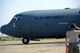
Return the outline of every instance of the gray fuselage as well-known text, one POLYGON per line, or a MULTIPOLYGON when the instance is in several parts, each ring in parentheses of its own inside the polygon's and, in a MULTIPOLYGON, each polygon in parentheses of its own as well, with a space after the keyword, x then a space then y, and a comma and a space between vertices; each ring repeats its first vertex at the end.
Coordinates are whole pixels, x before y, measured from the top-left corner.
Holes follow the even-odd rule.
POLYGON ((62 10, 59 9, 57 10, 39 10, 26 12, 20 13, 14 16, 13 18, 8 24, 1 27, 1 32, 8 35, 15 37, 22 37, 37 38, 46 38, 61 37, 65 37, 66 35, 66 31, 70 30, 69 29, 70 22, 71 24, 72 22, 76 23, 77 26, 80 27, 80 9, 60 9, 62 10))

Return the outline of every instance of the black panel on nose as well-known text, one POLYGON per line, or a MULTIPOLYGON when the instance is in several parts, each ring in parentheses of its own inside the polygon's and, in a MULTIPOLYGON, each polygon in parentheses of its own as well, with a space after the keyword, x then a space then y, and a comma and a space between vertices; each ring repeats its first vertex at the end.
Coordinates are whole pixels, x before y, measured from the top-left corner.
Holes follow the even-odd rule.
POLYGON ((79 13, 80 15, 80 10, 79 13))
POLYGON ((3 25, 0 29, 1 33, 4 33, 4 35, 7 31, 5 26, 7 25, 3 25))
POLYGON ((0 31, 2 34, 3 32, 3 26, 1 26, 0 31))
POLYGON ((0 27, 0 31, 1 33, 1 29, 0 27))

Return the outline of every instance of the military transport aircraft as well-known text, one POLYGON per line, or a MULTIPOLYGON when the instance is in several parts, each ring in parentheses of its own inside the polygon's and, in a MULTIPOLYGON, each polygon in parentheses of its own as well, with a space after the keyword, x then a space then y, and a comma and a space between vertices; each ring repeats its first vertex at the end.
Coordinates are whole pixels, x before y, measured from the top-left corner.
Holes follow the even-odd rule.
POLYGON ((65 37, 66 35, 66 31, 70 29, 69 28, 70 23, 74 22, 75 23, 80 27, 80 8, 74 9, 64 8, 66 9, 62 9, 50 10, 39 10, 24 12, 16 14, 8 24, 2 26, 0 30, 1 32, 10 36, 21 38, 22 38, 22 42, 25 44, 28 44, 30 40, 32 40, 38 38, 48 38, 61 37, 65 37))

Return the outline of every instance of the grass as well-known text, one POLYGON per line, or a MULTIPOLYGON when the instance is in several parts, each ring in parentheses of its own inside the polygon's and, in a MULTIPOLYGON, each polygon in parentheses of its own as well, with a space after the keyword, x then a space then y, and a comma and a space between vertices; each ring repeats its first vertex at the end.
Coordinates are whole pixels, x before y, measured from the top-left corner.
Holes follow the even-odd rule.
MULTIPOLYGON (((0 41, 22 41, 22 38, 18 38, 12 37, 0 37, 0 41)), ((42 38, 38 40, 49 40, 60 41, 64 41, 66 39, 64 38, 59 39, 53 38, 42 38)), ((36 40, 35 38, 34 40, 36 40)))
POLYGON ((10 37, 6 37, 4 38, 0 37, 0 41, 21 41, 23 39, 19 38, 10 37))

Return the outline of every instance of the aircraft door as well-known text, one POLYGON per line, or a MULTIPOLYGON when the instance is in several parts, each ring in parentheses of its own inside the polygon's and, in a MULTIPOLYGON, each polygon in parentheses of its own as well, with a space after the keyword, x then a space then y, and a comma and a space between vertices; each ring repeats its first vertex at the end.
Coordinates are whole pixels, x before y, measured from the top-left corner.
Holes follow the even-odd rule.
POLYGON ((31 32, 32 30, 32 35, 30 36, 38 38, 43 37, 43 32, 42 28, 38 27, 32 27, 31 32))
POLYGON ((37 37, 38 33, 38 28, 36 27, 32 27, 31 30, 32 34, 30 35, 33 37, 37 37))

